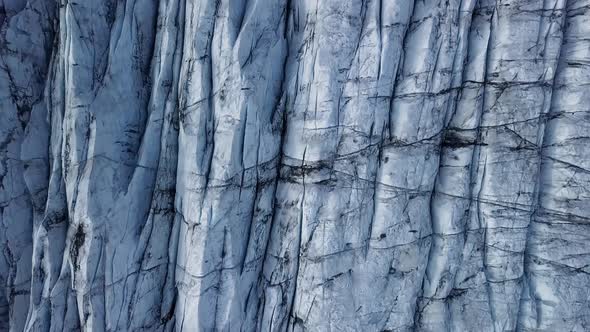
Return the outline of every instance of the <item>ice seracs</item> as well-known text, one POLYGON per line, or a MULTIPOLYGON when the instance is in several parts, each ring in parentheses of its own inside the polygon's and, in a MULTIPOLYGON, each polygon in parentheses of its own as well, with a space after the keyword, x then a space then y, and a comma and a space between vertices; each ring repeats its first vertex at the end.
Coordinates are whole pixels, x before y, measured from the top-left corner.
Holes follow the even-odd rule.
POLYGON ((590 125, 590 0, 195 0, 80 0, 76 1, 0 0, 0 226, 0 330, 15 331, 435 331, 584 331, 590 329, 590 175, 587 129, 590 125))

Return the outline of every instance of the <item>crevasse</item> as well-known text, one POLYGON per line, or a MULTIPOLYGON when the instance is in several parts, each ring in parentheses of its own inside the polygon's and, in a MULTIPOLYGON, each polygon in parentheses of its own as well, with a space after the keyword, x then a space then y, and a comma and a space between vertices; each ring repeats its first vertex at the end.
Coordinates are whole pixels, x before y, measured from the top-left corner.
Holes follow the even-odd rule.
POLYGON ((0 0, 0 301, 0 330, 5 331, 483 331, 590 331, 590 105, 590 0, 0 0))

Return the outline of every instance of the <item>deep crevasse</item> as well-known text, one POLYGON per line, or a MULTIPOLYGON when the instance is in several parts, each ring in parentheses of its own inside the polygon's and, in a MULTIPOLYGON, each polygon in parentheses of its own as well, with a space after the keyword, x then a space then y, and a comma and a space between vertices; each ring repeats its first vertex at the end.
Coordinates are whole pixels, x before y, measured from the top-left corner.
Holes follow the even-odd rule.
POLYGON ((0 5, 0 278, 0 329, 14 331, 196 331, 206 330, 317 331, 585 331, 590 329, 590 211, 588 131, 590 124, 590 0, 194 0, 78 0, 1 0, 0 5))

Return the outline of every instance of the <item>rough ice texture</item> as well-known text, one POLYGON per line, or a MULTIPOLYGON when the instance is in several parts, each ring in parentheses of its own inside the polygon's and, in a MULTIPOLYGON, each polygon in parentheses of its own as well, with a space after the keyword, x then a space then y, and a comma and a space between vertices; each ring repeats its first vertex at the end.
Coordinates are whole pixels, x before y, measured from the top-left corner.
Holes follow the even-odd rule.
POLYGON ((7 331, 550 331, 590 331, 590 0, 0 0, 0 330, 7 331))

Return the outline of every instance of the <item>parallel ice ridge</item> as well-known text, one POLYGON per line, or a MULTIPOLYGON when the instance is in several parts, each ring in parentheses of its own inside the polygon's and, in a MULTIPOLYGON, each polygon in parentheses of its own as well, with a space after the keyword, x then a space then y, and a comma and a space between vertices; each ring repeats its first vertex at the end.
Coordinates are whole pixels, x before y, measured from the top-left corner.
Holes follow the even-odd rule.
POLYGON ((0 0, 0 285, 0 331, 589 331, 590 329, 590 0, 0 0))

